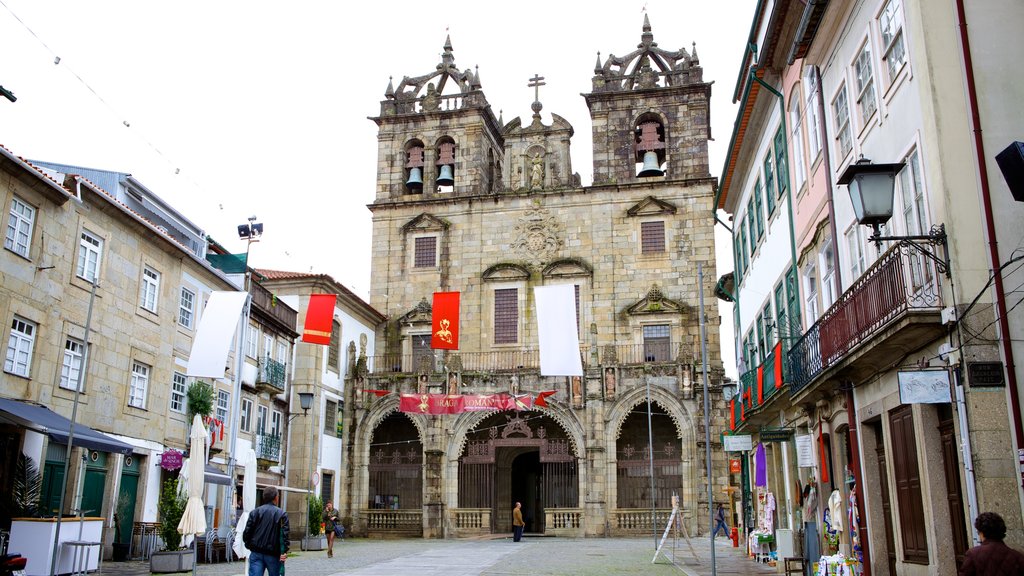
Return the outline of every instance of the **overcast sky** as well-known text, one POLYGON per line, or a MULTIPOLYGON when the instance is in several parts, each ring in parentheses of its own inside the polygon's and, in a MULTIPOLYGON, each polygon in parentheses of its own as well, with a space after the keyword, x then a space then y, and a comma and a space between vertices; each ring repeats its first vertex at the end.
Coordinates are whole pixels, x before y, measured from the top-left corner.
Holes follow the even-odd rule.
MULTIPOLYGON (((540 93, 545 124, 553 111, 574 125, 572 165, 587 185, 591 182, 591 125, 582 93, 589 92, 597 53, 624 55, 639 44, 645 7, 656 39, 662 49, 697 48, 706 81, 713 81, 711 173, 719 178, 736 111, 731 97, 755 1, 635 0, 578 2, 522 1, 504 3, 476 1, 360 3, 339 2, 183 1, 170 2, 49 0, 0 0, 0 84, 18 96, 15 104, 0 98, 0 142, 18 156, 130 173, 231 250, 245 251, 235 227, 254 214, 265 226, 264 240, 252 247, 251 264, 256 267, 329 274, 367 299, 370 279, 370 214, 365 206, 374 200, 377 155, 375 116, 390 78, 428 74, 439 62, 446 35, 450 35, 458 69, 478 67, 483 90, 495 112, 529 123, 534 92, 526 83, 536 73, 546 78, 540 93)), ((732 269, 729 238, 719 226, 719 274, 732 269)), ((731 309, 722 306, 723 343, 731 342, 731 309)), ((722 352, 728 373, 736 375, 731 349, 722 352)))

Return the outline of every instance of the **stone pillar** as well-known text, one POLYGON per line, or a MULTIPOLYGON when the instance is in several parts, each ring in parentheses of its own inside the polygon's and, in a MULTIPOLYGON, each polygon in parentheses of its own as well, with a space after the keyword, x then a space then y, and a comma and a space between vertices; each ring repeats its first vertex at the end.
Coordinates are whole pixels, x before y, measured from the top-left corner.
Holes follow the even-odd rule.
POLYGON ((444 451, 436 448, 424 449, 424 485, 423 524, 423 538, 444 538, 444 524, 443 473, 444 451))

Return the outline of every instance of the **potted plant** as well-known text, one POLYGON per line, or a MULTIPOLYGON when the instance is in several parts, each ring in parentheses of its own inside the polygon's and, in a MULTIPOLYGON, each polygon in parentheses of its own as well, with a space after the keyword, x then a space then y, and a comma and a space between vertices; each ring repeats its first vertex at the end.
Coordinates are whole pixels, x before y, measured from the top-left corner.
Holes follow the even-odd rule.
POLYGON ((185 509, 187 501, 178 491, 178 479, 172 478, 165 481, 158 507, 159 533, 164 545, 163 551, 153 553, 150 559, 151 566, 150 570, 154 573, 168 573, 192 571, 194 563, 194 551, 181 548, 182 535, 178 532, 177 528, 185 509))
POLYGON ((213 413, 214 392, 213 387, 208 383, 204 381, 195 381, 188 389, 186 394, 187 404, 187 421, 191 422, 193 416, 197 414, 205 418, 209 416, 213 413))
POLYGON ((322 518, 323 514, 323 501, 319 496, 311 495, 307 497, 307 520, 308 536, 303 539, 303 549, 309 551, 326 549, 327 541, 326 537, 324 533, 322 518))
POLYGON ((134 513, 134 503, 127 491, 122 491, 119 495, 116 505, 114 515, 114 526, 115 524, 112 558, 113 561, 124 561, 128 559, 129 547, 131 536, 131 531, 128 532, 126 542, 125 534, 122 530, 125 521, 131 523, 134 513))

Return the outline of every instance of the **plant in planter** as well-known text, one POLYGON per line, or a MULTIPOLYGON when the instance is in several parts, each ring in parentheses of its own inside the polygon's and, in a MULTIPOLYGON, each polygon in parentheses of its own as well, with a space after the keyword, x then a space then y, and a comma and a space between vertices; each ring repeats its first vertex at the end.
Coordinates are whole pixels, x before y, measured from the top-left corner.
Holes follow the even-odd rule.
POLYGON ((205 418, 210 416, 213 412, 214 392, 213 387, 208 383, 204 381, 196 381, 188 388, 186 396, 187 402, 187 414, 188 422, 191 422, 193 416, 197 414, 205 418))
POLYGON ((164 545, 164 551, 154 553, 151 557, 151 572, 157 573, 180 572, 192 570, 194 559, 193 551, 181 548, 182 535, 176 530, 184 513, 187 501, 178 491, 178 479, 172 478, 165 481, 158 507, 159 533, 164 545))
POLYGON ((326 548, 326 536, 324 535, 322 519, 324 506, 322 499, 318 496, 307 496, 307 520, 308 538, 304 538, 304 550, 322 550, 326 548))
POLYGON ((125 522, 131 523, 134 513, 134 503, 127 491, 122 491, 119 495, 116 505, 114 515, 114 523, 115 527, 113 547, 113 561, 124 561, 128 559, 129 545, 131 534, 130 529, 127 536, 123 530, 125 526, 125 522))

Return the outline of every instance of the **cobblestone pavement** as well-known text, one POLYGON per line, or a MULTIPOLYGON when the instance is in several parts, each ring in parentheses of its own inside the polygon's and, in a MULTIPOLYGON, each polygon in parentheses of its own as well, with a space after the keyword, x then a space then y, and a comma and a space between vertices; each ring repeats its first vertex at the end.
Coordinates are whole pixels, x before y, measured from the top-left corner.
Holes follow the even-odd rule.
MULTIPOLYGON (((585 575, 602 576, 626 574, 679 575, 711 575, 710 544, 706 538, 691 540, 693 553, 683 540, 676 541, 673 557, 673 542, 668 540, 664 551, 677 562, 674 566, 663 554, 653 563, 655 539, 597 538, 580 539, 545 537, 527 537, 516 544, 509 538, 444 540, 402 539, 397 540, 351 539, 336 544, 334 558, 327 558, 324 551, 295 553, 286 563, 286 576, 404 576, 410 574, 421 576, 585 575)), ((724 539, 718 539, 715 546, 717 575, 776 574, 776 568, 754 562, 724 539)), ((136 576, 149 574, 147 562, 104 562, 100 574, 104 576, 136 576)), ((244 563, 199 564, 197 576, 236 576, 244 573, 244 563)))

